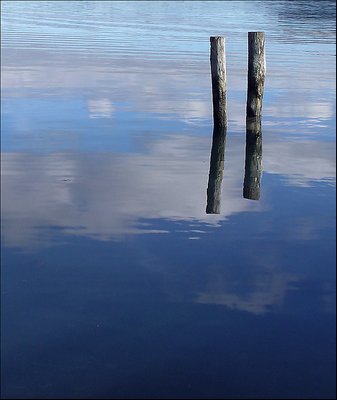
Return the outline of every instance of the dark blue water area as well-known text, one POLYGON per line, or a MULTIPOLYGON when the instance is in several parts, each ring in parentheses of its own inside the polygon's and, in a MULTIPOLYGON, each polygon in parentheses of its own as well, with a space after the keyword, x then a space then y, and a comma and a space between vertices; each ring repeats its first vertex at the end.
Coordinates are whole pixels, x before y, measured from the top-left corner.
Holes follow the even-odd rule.
MULTIPOLYGON (((10 385, 10 397, 43 398, 71 397, 125 398, 167 398, 171 396, 190 398, 242 398, 249 394, 250 398, 318 398, 334 398, 334 340, 330 333, 334 331, 335 321, 331 314, 306 313, 305 315, 277 313, 257 316, 243 311, 234 311, 217 305, 175 301, 167 302, 163 295, 163 278, 139 269, 138 262, 131 257, 128 264, 118 270, 122 250, 114 248, 113 257, 110 246, 80 243, 92 251, 93 256, 76 257, 76 263, 81 262, 81 269, 75 267, 71 254, 67 261, 60 259, 58 265, 48 263, 48 256, 41 254, 39 260, 27 258, 28 265, 16 264, 11 273, 20 273, 20 283, 16 282, 16 288, 21 293, 20 297, 7 295, 5 321, 9 312, 20 320, 19 326, 11 319, 6 321, 8 327, 4 336, 7 346, 2 357, 7 364, 3 392, 6 397, 6 384, 10 385), (10 326, 22 329, 22 337, 10 336, 10 326), (110 268, 99 269, 98 258, 109 262, 110 268), (15 349, 15 359, 7 358, 8 351, 15 349)), ((72 251, 77 253, 79 248, 75 245, 72 251)))
POLYGON ((4 398, 302 398, 335 398, 335 272, 335 221, 330 218, 334 208, 332 188, 322 184, 301 188, 280 186, 280 177, 265 174, 263 178, 275 212, 240 212, 215 226, 204 226, 191 222, 162 219, 139 219, 138 225, 150 224, 151 228, 169 232, 165 234, 140 234, 113 241, 101 241, 67 234, 59 227, 37 227, 53 238, 52 246, 26 251, 2 246, 2 309, 2 339, 7 343, 2 352, 4 398), (310 232, 301 230, 299 224, 309 216, 313 216, 315 223, 310 232), (198 227, 204 231, 199 240, 189 240, 190 232, 198 227))

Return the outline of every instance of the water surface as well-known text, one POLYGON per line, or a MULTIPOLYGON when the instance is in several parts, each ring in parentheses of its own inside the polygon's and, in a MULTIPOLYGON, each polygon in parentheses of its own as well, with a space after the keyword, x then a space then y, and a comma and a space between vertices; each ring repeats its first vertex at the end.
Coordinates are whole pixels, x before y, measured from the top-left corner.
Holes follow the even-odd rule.
POLYGON ((335 120, 335 2, 327 1, 232 1, 154 2, 144 1, 2 1, 1 5, 2 85, 1 181, 2 191, 2 397, 11 398, 335 398, 335 120), (259 201, 243 198, 245 170, 247 31, 266 32, 267 73, 263 105, 261 178, 259 201), (205 214, 213 128, 209 55, 209 36, 224 35, 226 40, 228 115, 220 214, 205 214))

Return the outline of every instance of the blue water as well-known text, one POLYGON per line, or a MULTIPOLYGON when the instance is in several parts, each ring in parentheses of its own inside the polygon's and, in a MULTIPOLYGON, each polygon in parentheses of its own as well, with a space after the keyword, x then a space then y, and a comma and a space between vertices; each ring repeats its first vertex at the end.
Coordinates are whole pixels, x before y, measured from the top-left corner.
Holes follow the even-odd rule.
POLYGON ((1 1, 2 92, 1 111, 1 265, 2 282, 1 381, 2 398, 204 398, 234 399, 318 398, 335 399, 336 255, 335 179, 336 175, 335 2, 327 1, 16 1, 1 1), (259 201, 242 197, 245 168, 245 110, 247 75, 247 31, 265 31, 267 70, 263 103, 262 136, 262 170, 259 201), (228 120, 220 214, 206 214, 206 198, 213 127, 209 54, 209 36, 224 35, 226 44, 228 120))

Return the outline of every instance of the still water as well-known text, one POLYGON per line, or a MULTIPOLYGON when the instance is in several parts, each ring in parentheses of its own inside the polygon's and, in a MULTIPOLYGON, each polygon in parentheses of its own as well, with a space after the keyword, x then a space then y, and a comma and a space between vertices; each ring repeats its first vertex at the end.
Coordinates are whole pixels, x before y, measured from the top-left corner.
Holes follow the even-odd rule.
POLYGON ((180 1, 176 2, 148 1, 1 1, 2 88, 1 180, 2 236, 2 397, 12 398, 335 398, 335 164, 335 2, 327 1, 180 1), (265 31, 267 68, 263 106, 260 190, 258 201, 242 197, 245 177, 245 115, 248 31, 265 31), (209 55, 209 36, 226 36, 228 121, 219 214, 206 214, 206 200, 213 125, 209 55))

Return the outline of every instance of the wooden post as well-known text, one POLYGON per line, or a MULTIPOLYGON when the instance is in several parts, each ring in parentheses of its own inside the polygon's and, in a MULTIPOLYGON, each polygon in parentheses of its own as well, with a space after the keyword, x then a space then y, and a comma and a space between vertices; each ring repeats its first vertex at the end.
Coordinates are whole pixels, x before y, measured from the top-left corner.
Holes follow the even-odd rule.
POLYGON ((213 134, 211 155, 210 160, 210 164, 209 177, 207 191, 207 199, 206 214, 220 214, 221 202, 221 192, 223 176, 224 166, 224 157, 226 134, 226 127, 214 127, 213 134))
POLYGON ((261 118, 247 118, 246 123, 246 147, 245 168, 245 172, 243 192, 243 197, 247 199, 256 200, 260 199, 260 190, 262 155, 262 143, 261 118))
POLYGON ((211 47, 210 56, 212 83, 213 111, 214 127, 227 127, 226 99, 226 82, 225 53, 225 41, 223 37, 210 37, 210 43, 211 47))
POLYGON ((224 155, 227 123, 226 102, 226 74, 224 53, 225 45, 224 37, 210 37, 211 50, 210 57, 212 84, 213 116, 214 125, 213 130, 212 147, 210 161, 209 177, 207 191, 207 199, 206 214, 219 214, 221 203, 221 189, 223 177, 224 163, 224 155))
POLYGON ((266 71, 265 50, 265 36, 264 32, 248 32, 248 83, 247 106, 246 113, 247 117, 261 117, 262 109, 262 104, 264 85, 266 71))

